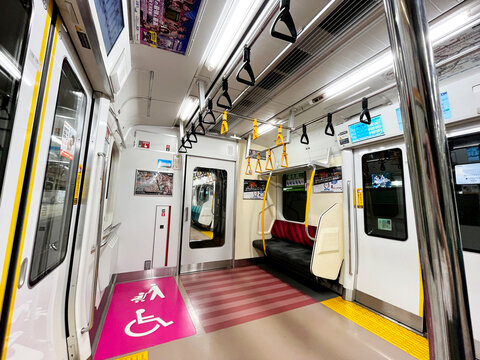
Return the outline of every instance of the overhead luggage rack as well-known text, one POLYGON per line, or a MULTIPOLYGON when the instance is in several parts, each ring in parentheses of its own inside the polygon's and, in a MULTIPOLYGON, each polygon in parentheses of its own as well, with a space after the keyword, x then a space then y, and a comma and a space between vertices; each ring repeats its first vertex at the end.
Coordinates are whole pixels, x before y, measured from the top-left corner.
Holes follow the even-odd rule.
POLYGON ((264 171, 258 174, 260 176, 268 176, 280 174, 288 172, 292 172, 305 170, 312 169, 326 168, 330 167, 330 150, 329 148, 326 157, 326 161, 322 162, 323 161, 312 161, 306 164, 302 164, 288 167, 289 168, 279 168, 272 170, 268 171, 264 171))

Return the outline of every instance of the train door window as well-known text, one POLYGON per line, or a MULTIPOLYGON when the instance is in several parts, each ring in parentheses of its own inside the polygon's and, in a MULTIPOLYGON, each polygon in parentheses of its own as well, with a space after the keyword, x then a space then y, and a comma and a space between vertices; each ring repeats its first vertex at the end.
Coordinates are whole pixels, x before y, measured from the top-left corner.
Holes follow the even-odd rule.
POLYGON ((37 227, 30 276, 30 282, 33 286, 62 262, 65 256, 70 230, 71 218, 74 202, 74 196, 80 152, 80 147, 87 101, 86 95, 69 64, 65 59, 63 63, 53 127, 50 139, 50 143, 43 188, 40 211, 37 227))
POLYGON ((455 190, 456 199, 463 249, 469 251, 480 252, 480 239, 478 235, 480 230, 480 134, 475 134, 449 139, 449 144, 455 190))
POLYGON ((31 13, 31 5, 30 1, 15 0, 2 0, 0 3, 0 196, 2 187, 13 124, 18 90, 24 63, 27 40, 27 36, 31 13))
POLYGON ((362 162, 364 203, 364 223, 366 235, 397 240, 407 240, 407 231, 405 195, 402 154, 401 149, 390 149, 362 155, 362 162))
POLYGON ((227 173, 225 170, 204 168, 196 167, 193 172, 193 187, 192 192, 191 215, 190 241, 189 244, 191 249, 201 248, 222 247, 225 243, 225 227, 226 207, 227 185, 227 173))
POLYGON ((305 222, 305 212, 307 193, 305 187, 306 172, 300 172, 298 173, 294 173, 284 174, 282 178, 282 209, 283 217, 287 220, 301 222, 305 222))

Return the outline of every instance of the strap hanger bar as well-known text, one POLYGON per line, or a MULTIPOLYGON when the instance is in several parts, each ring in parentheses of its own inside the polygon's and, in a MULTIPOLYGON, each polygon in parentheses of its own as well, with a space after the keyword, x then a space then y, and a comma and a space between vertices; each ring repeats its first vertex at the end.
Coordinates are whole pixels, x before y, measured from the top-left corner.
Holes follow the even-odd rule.
MULTIPOLYGON (((242 115, 237 114, 229 111, 228 114, 231 116, 239 118, 243 120, 254 122, 255 119, 253 118, 242 115)), ((279 127, 283 125, 273 124, 268 121, 256 119, 258 124, 267 124, 277 128, 281 128, 279 127)), ((223 114, 224 111, 222 110, 212 109, 212 110, 214 113, 223 114)), ((283 126, 284 129, 293 130, 295 129, 293 128, 283 126)))

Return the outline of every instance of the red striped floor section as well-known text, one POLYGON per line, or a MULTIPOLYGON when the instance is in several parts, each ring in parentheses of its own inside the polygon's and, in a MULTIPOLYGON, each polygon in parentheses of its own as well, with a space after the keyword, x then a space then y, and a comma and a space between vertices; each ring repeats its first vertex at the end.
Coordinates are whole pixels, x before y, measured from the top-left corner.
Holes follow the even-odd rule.
POLYGON ((256 266, 248 266, 239 268, 184 275, 180 278, 183 285, 204 329, 207 333, 265 317, 312 304, 318 301, 306 295, 256 266))

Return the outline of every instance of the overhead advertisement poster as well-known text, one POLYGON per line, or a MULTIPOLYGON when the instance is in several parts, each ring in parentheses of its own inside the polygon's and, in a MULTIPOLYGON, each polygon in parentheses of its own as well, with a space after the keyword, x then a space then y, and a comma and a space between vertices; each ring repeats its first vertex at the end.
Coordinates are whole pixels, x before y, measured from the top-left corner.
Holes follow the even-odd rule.
POLYGON ((157 48, 185 55, 202 0, 135 0, 136 35, 135 42, 157 48))
POLYGON ((245 179, 244 182, 243 200, 261 200, 263 199, 266 187, 266 181, 262 180, 251 180, 245 179))
POLYGON ((315 174, 313 186, 313 193, 334 192, 343 192, 342 177, 342 171, 341 167, 334 167, 321 170, 317 170, 315 174))

